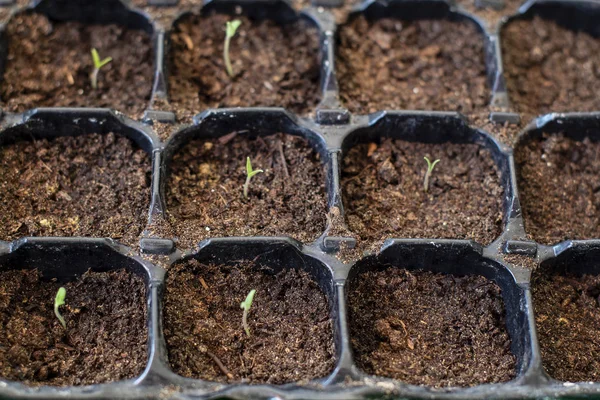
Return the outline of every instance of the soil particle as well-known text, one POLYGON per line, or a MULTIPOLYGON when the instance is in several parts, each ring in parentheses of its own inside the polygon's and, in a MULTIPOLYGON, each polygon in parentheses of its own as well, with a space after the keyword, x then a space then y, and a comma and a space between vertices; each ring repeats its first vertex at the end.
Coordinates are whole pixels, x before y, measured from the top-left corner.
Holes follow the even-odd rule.
POLYGON ((504 190, 500 183, 499 172, 489 152, 476 144, 427 144, 385 139, 379 144, 360 144, 352 148, 343 159, 342 182, 348 224, 351 231, 359 235, 362 240, 372 242, 387 238, 439 238, 472 239, 484 244, 489 244, 500 235, 502 228, 502 201, 504 190), (433 170, 428 192, 424 191, 424 177, 427 167, 423 157, 441 160, 433 170), (373 151, 368 156, 370 146, 373 151))
POLYGON ((135 244, 146 223, 149 208, 151 163, 147 154, 142 149, 136 149, 129 139, 110 133, 105 135, 93 134, 71 137, 59 137, 52 140, 24 141, 0 147, 0 238, 6 241, 28 236, 78 236, 109 237, 130 245, 135 244))
POLYGON ((291 382, 302 382, 326 376, 333 369, 335 361, 332 327, 327 300, 317 285, 304 271, 284 270, 276 274, 266 267, 254 266, 250 263, 241 263, 237 266, 207 265, 192 260, 184 264, 175 265, 168 272, 165 300, 165 334, 171 366, 175 372, 186 377, 205 379, 210 381, 279 384, 291 382), (256 293, 248 317, 251 335, 247 336, 242 325, 242 312, 240 305, 252 288, 256 293))
POLYGON ((503 256, 503 260, 507 263, 511 264, 518 267, 527 269, 532 270, 538 267, 538 263, 535 258, 517 254, 508 254, 503 256))
POLYGON ((510 98, 518 111, 539 115, 551 112, 586 111, 594 111, 600 109, 600 97, 596 95, 600 90, 600 40, 584 32, 576 32, 565 28, 552 21, 544 20, 537 16, 530 20, 517 20, 507 25, 502 31, 502 46, 505 75, 510 98))
POLYGON ((388 268, 382 271, 374 271, 363 273, 350 283, 348 299, 350 330, 357 365, 367 373, 397 379, 410 384, 425 385, 437 387, 468 386, 509 381, 515 377, 515 358, 510 351, 511 341, 505 325, 505 310, 500 288, 492 282, 481 276, 458 277, 421 271, 411 272, 404 269, 388 268))
POLYGON ((227 15, 214 14, 209 16, 191 15, 177 24, 171 36, 172 48, 170 52, 170 73, 169 82, 171 102, 181 118, 188 117, 209 108, 224 107, 249 107, 258 106, 283 107, 300 114, 308 114, 315 108, 319 98, 320 67, 318 60, 319 50, 317 29, 302 21, 281 26, 270 20, 252 21, 245 17, 235 17, 243 22, 231 41, 230 55, 235 77, 231 79, 224 68, 223 52, 226 22, 235 18, 227 15))
POLYGON ((103 273, 88 272, 75 281, 62 285, 56 282, 41 280, 37 270, 14 270, 0 273, 0 319, 0 374, 5 379, 19 381, 28 385, 74 386, 103 383, 133 378, 140 375, 145 367, 147 357, 146 290, 142 279, 123 270, 103 273), (60 285, 66 288, 66 305, 61 307, 60 311, 68 326, 66 332, 56 317, 53 309, 54 299, 60 285))
POLYGON ((599 310, 600 276, 585 275, 581 277, 571 275, 557 275, 544 273, 539 269, 532 282, 532 291, 535 310, 537 331, 544 366, 549 375, 560 381, 580 382, 585 381, 600 382, 600 314, 599 310))
POLYGON ((504 0, 504 7, 501 9, 495 9, 491 6, 481 7, 477 5, 477 0, 457 0, 457 3, 465 10, 483 20, 489 32, 493 32, 500 21, 504 18, 516 14, 519 8, 526 0, 504 0))
POLYGON ((598 157, 600 150, 600 143, 592 142, 588 137, 581 141, 576 141, 561 134, 545 135, 541 138, 532 140, 517 147, 515 151, 515 157, 521 204, 527 233, 538 242, 550 245, 569 239, 585 239, 600 238, 600 188, 597 177, 600 173, 600 161, 598 157))
POLYGON ((472 112, 487 106, 490 99, 489 88, 487 87, 482 36, 475 25, 469 22, 452 22, 444 20, 430 20, 408 21, 386 19, 370 22, 364 17, 360 16, 347 25, 340 28, 340 39, 337 62, 341 101, 353 112, 365 114, 386 109, 415 109, 424 110, 472 112))
POLYGON ((318 153, 303 139, 295 136, 279 134, 252 140, 244 135, 234 134, 211 140, 194 140, 181 149, 174 157, 171 163, 167 192, 167 202, 171 223, 181 244, 187 248, 208 237, 231 236, 290 236, 302 242, 312 242, 325 231, 327 209, 324 170, 318 153), (253 168, 265 170, 251 179, 248 200, 243 199, 242 189, 246 180, 245 159, 250 155, 253 168))
POLYGON ((37 107, 108 107, 138 118, 149 103, 153 82, 153 51, 150 36, 142 31, 128 30, 116 25, 88 25, 72 22, 52 24, 42 15, 27 13, 13 17, 7 27, 9 44, 6 70, 0 88, 4 107, 14 113, 37 107), (91 87, 90 74, 93 68, 90 50, 96 47, 102 59, 110 56, 114 60, 101 69, 98 81, 98 90, 91 87))

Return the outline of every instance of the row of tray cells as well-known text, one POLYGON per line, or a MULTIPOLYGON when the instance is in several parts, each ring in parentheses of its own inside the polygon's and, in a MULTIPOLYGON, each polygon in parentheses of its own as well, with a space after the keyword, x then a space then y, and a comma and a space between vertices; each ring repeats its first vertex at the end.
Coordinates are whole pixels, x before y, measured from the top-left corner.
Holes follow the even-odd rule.
MULTIPOLYGON (((268 262, 235 254, 236 262, 210 262, 195 258, 172 265, 167 272, 164 290, 160 290, 161 324, 148 324, 147 304, 157 300, 147 293, 148 274, 130 259, 96 256, 93 269, 84 270, 89 253, 74 251, 78 262, 41 267, 25 257, 2 261, 0 288, 5 297, 1 303, 0 378, 32 385, 77 386, 132 379, 141 375, 148 361, 148 337, 153 335, 155 344, 164 332, 169 368, 182 377, 227 383, 278 384, 324 379, 333 371, 340 353, 337 324, 343 323, 336 311, 335 290, 329 270, 317 260, 279 247, 270 253, 286 254, 285 258, 272 257, 268 262), (65 289, 64 303, 56 306, 55 295, 61 287, 65 289), (247 312, 239 306, 255 291, 247 312), (162 326, 162 332, 148 332, 148 326, 162 326)), ((350 344, 356 365, 367 374, 399 380, 411 384, 438 387, 463 387, 511 381, 528 370, 532 354, 524 290, 516 285, 507 269, 487 260, 470 256, 456 258, 456 248, 418 249, 409 247, 394 250, 393 262, 367 258, 353 266, 346 290, 350 344)), ((587 269, 572 265, 557 268, 543 266, 534 272, 532 290, 536 324, 544 366, 548 374, 559 381, 599 381, 598 362, 600 320, 597 313, 600 284, 597 264, 587 269)), ((61 255, 66 262, 72 246, 61 255)))
MULTIPOLYGON (((320 237, 340 211, 337 204, 327 203, 334 188, 331 175, 339 173, 345 220, 352 235, 358 238, 364 250, 390 237, 470 239, 486 245, 498 238, 504 229, 512 192, 508 156, 487 137, 463 125, 463 130, 476 138, 460 138, 460 129, 439 124, 433 133, 418 128, 411 133, 402 132, 402 127, 413 126, 415 121, 403 124, 385 116, 382 123, 352 133, 345 140, 340 158, 337 152, 329 153, 318 139, 281 133, 263 136, 235 129, 217 137, 207 137, 195 129, 180 148, 169 147, 163 156, 167 169, 162 178, 165 188, 166 218, 153 221, 151 236, 177 239, 179 248, 194 248, 201 240, 212 237, 243 236, 289 236, 308 244, 320 237), (256 174, 248 179, 247 160, 256 174)), ((5 143, 0 150, 0 222, 0 240, 12 240, 29 236, 71 236, 108 237, 134 247, 147 226, 152 180, 151 157, 125 136, 109 133, 5 143)), ((600 169, 596 156, 600 148, 597 138, 598 128, 579 138, 583 128, 561 131, 566 123, 559 120, 553 127, 541 128, 522 139, 515 151, 517 178, 527 233, 539 243, 554 244, 567 239, 590 239, 600 237, 600 201, 597 180, 600 169)))
MULTIPOLYGON (((273 20, 253 21, 244 16, 188 14, 179 19, 170 35, 167 62, 170 105, 155 105, 174 111, 181 116, 189 116, 208 108, 243 106, 278 106, 303 115, 311 113, 320 101, 319 35, 316 28, 304 19, 280 25, 273 20), (237 17, 243 22, 231 42, 232 78, 228 76, 223 60, 224 32, 225 22, 237 17)), ((341 101, 351 112, 364 114, 384 109, 415 109, 462 112, 468 114, 488 109, 491 94, 485 60, 485 36, 473 21, 457 14, 448 14, 446 19, 402 20, 402 10, 396 18, 366 18, 367 12, 339 28, 336 67, 341 101)), ((26 12, 18 14, 9 21, 6 32, 8 47, 5 52, 6 66, 1 87, 3 107, 14 113, 40 106, 87 107, 109 107, 138 118, 147 107, 152 93, 154 58, 151 30, 130 30, 118 25, 89 25, 73 22, 51 24, 44 15, 26 12), (111 57, 113 61, 101 68, 96 89, 92 88, 92 48, 97 48, 101 58, 111 57)), ((600 45, 596 37, 584 32, 564 27, 551 20, 553 13, 546 13, 548 21, 532 14, 506 24, 501 39, 507 85, 516 111, 532 114, 568 111, 587 111, 600 109, 597 93, 600 88, 600 63, 597 56, 600 45)), ((392 7, 387 15, 395 15, 392 7)))

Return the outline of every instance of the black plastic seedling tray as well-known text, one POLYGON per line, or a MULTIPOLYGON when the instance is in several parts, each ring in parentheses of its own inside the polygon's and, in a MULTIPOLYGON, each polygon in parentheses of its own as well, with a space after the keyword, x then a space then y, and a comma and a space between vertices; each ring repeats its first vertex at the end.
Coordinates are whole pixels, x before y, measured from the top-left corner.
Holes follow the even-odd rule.
MULTIPOLYGON (((357 240, 351 235, 332 235, 332 221, 317 240, 306 244, 287 237, 231 237, 206 239, 193 248, 179 248, 175 238, 151 236, 148 229, 137 247, 128 247, 110 238, 26 237, 10 242, 0 242, 0 269, 37 268, 45 279, 71 280, 88 270, 105 271, 108 265, 119 266, 142 276, 147 286, 148 318, 148 362, 142 375, 132 380, 82 387, 31 387, 0 379, 0 399, 112 399, 117 398, 172 399, 260 398, 269 399, 369 399, 373 398, 460 399, 561 398, 600 397, 600 383, 569 383, 552 380, 544 371, 535 328, 530 282, 531 270, 503 260, 508 253, 533 258, 543 268, 559 268, 581 274, 599 272, 600 240, 566 241, 549 247, 527 239, 517 189, 513 149, 480 129, 472 127, 466 118, 455 112, 385 110, 369 115, 352 115, 340 105, 335 69, 336 24, 329 10, 312 6, 299 13, 284 1, 250 1, 214 0, 204 6, 226 13, 241 12, 253 18, 270 18, 285 23, 302 17, 311 21, 320 29, 321 103, 310 117, 300 117, 280 108, 244 108, 204 110, 190 121, 176 122, 176 115, 160 107, 168 97, 166 60, 169 26, 153 21, 149 15, 119 1, 40 0, 26 6, 57 21, 75 20, 86 23, 118 23, 153 34, 156 58, 152 100, 142 120, 135 121, 115 110, 39 108, 20 114, 3 113, 0 129, 0 147, 21 140, 113 132, 130 138, 152 158, 152 191, 147 228, 166 211, 165 190, 171 159, 177 150, 194 138, 217 138, 235 131, 252 136, 282 133, 305 137, 320 155, 325 168, 328 209, 339 208, 343 218, 344 202, 341 186, 341 157, 356 143, 377 141, 388 137, 423 143, 473 143, 488 150, 499 170, 504 191, 502 234, 487 247, 469 240, 388 238, 380 251, 349 262, 338 256, 339 248, 354 248, 357 240), (169 366, 162 324, 163 296, 168 265, 190 259, 227 264, 242 260, 254 260, 277 271, 287 267, 306 270, 318 283, 328 299, 333 325, 336 361, 332 374, 306 384, 266 385, 224 384, 186 378, 176 375, 169 366), (480 274, 500 285, 506 309, 506 325, 512 341, 511 349, 516 358, 516 378, 510 382, 463 388, 434 389, 365 374, 354 363, 347 318, 347 281, 360 274, 383 266, 425 270, 457 275, 480 274), (158 123, 172 123, 173 132, 168 141, 161 140, 154 130, 158 123)), ((498 26, 487 26, 485 22, 450 1, 409 1, 367 2, 357 6, 352 15, 364 14, 369 20, 385 17, 475 20, 485 39, 486 64, 492 108, 491 120, 498 123, 517 123, 520 115, 512 113, 504 81, 499 39, 500 26, 511 19, 504 18, 498 26)), ((540 15, 598 35, 600 2, 563 0, 528 2, 513 19, 540 15)), ((525 128, 517 145, 546 132, 577 132, 576 140, 586 136, 599 137, 600 113, 542 115, 525 128)), ((5 68, 7 36, 1 34, 0 71, 5 68)), ((158 10, 175 6, 173 1, 150 1, 158 10)), ((175 11, 174 16, 201 10, 200 4, 175 11)), ((23 7, 15 6, 10 13, 23 12, 23 7)))

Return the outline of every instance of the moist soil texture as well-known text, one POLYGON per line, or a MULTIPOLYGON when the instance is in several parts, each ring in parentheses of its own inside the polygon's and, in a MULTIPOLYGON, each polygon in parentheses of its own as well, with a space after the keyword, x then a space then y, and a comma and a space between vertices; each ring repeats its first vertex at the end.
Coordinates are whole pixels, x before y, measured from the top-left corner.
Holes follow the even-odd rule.
POLYGON ((460 277, 421 271, 410 271, 391 267, 381 271, 372 271, 361 274, 351 282, 348 298, 348 304, 351 340, 358 366, 369 374, 388 377, 412 384, 438 387, 465 386, 509 381, 515 377, 515 358, 510 351, 511 341, 505 325, 505 310, 500 288, 494 283, 481 276, 470 276, 460 277))
POLYGON ((486 82, 483 42, 483 37, 473 23, 438 20, 405 21, 385 18, 371 23, 364 17, 360 16, 347 25, 340 28, 340 42, 338 47, 337 62, 338 79, 342 103, 352 112, 365 114, 386 109, 401 109, 472 112, 487 106, 490 99, 489 89, 486 82))
POLYGON ((56 282, 42 280, 36 270, 11 270, 0 274, 0 319, 0 373, 3 378, 35 386, 43 385, 58 386, 88 385, 134 378, 143 372, 147 358, 146 289, 142 279, 123 270, 103 273, 88 272, 77 280, 62 285, 56 282), (66 305, 59 309, 66 322, 67 330, 63 328, 54 313, 53 304, 57 292, 60 286, 66 287, 66 305))
POLYGON ((173 266, 168 272, 165 299, 165 334, 171 366, 175 372, 185 377, 202 379, 210 381, 279 384, 291 382, 302 382, 326 376, 332 371, 335 361, 332 326, 327 300, 324 294, 306 272, 290 269, 274 274, 272 270, 244 262, 236 266, 206 265, 192 260, 186 263, 173 266), (256 293, 248 316, 249 336, 245 333, 242 321, 243 311, 239 308, 252 288, 256 293))
POLYGON ((600 98, 597 94, 600 90, 600 40, 584 32, 576 32, 565 28, 552 21, 544 20, 536 16, 531 20, 517 20, 510 23, 502 30, 502 49, 504 60, 504 68, 509 96, 517 111, 537 115, 551 112, 600 111, 600 98))
POLYGON ((291 236, 303 242, 311 242, 321 235, 325 229, 327 208, 324 169, 319 155, 303 138, 280 134, 252 139, 235 133, 212 140, 192 140, 175 155, 171 163, 167 194, 170 222, 181 245, 189 248, 207 237, 232 236, 291 236), (243 195, 243 189, 246 179, 246 159, 251 156, 252 168, 265 170, 251 178, 247 200, 243 195))
POLYGON ((541 272, 533 275, 532 290, 537 330, 544 368, 550 376, 560 381, 580 382, 585 381, 600 382, 600 308, 599 304, 600 288, 600 277, 589 275, 582 276, 549 274, 541 272))
POLYGON ((0 147, 0 238, 5 241, 30 236, 78 236, 109 237, 130 245, 134 245, 145 226, 149 208, 151 163, 147 154, 142 149, 137 149, 129 139, 110 133, 105 135, 93 134, 71 137, 59 137, 52 140, 22 141, 0 147))
POLYGON ((349 228, 364 241, 373 242, 392 237, 401 238, 439 238, 472 239, 484 244, 489 244, 500 235, 502 228, 502 214, 504 191, 500 182, 500 174, 489 152, 480 146, 473 144, 427 144, 385 139, 380 144, 367 143, 354 146, 344 157, 342 171, 342 185, 349 228), (427 168, 426 155, 430 160, 441 159, 431 174, 428 193, 424 191, 424 179, 427 168))
POLYGON ((600 184, 597 179, 600 174, 600 161, 598 157, 600 150, 600 143, 592 142, 588 137, 581 141, 576 141, 561 134, 545 135, 541 138, 532 140, 517 147, 515 151, 515 159, 517 166, 517 175, 522 209, 527 232, 538 242, 550 245, 569 239, 585 239, 600 238, 600 184))
POLYGON ((142 31, 125 29, 116 25, 88 25, 72 22, 52 24, 42 15, 27 13, 14 16, 7 27, 8 41, 8 55, 6 69, 0 88, 2 106, 12 112, 20 112, 37 107, 108 107, 138 118, 149 103, 153 82, 153 49, 150 36, 142 31), (101 58, 112 57, 113 61, 101 68, 98 79, 98 89, 92 89, 90 77, 93 68, 91 48, 96 48, 101 58))
POLYGON ((218 14, 207 16, 190 15, 177 25, 171 35, 170 68, 169 82, 171 102, 178 112, 195 114, 208 108, 225 107, 251 107, 258 106, 283 107, 300 114, 308 114, 315 108, 319 98, 319 81, 320 77, 318 31, 313 27, 302 21, 281 26, 270 20, 252 21, 245 17, 237 17, 242 23, 230 43, 230 55, 234 76, 230 78, 224 66, 223 55, 226 22, 232 20, 231 16, 218 14))

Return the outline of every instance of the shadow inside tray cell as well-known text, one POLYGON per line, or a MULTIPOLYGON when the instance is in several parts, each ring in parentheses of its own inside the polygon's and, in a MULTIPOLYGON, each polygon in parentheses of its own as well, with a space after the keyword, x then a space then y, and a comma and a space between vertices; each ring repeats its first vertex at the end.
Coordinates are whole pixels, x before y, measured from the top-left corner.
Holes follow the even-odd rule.
POLYGON ((600 90, 600 29, 597 22, 600 15, 600 5, 592 2, 555 2, 551 1, 533 5, 526 13, 512 19, 502 28, 501 39, 505 77, 509 96, 517 111, 532 115, 539 115, 553 112, 600 111, 600 100, 597 94, 600 90))
POLYGON ((139 117, 148 105, 153 85, 154 71, 154 59, 152 39, 153 27, 144 17, 123 8, 100 3, 86 6, 71 5, 64 10, 50 1, 43 1, 34 9, 19 13, 13 16, 1 34, 2 48, 2 80, 0 84, 1 106, 11 112, 21 112, 38 107, 104 107, 118 110, 133 117, 139 117), (101 68, 94 89, 92 75, 94 67, 91 51, 94 47, 102 60, 109 57, 113 60, 101 68))
MULTIPOLYGON (((176 112, 191 115, 210 108, 227 107, 282 107, 299 114, 309 114, 316 106, 320 98, 319 32, 312 22, 297 15, 287 9, 265 13, 243 7, 244 15, 235 15, 232 2, 228 7, 224 4, 212 3, 204 8, 201 15, 187 13, 177 21, 170 37, 170 48, 168 57, 169 73, 169 98, 176 112), (230 43, 229 57, 232 68, 233 78, 228 74, 224 60, 225 30, 226 22, 238 19, 241 23, 230 43)), ((265 10, 271 10, 265 5, 265 10)))
POLYGON ((273 243, 241 241, 231 242, 213 242, 194 256, 171 266, 167 274, 164 298, 164 332, 170 365, 174 372, 187 378, 231 383, 268 384, 279 384, 308 381, 325 377, 332 372, 337 357, 334 341, 334 324, 338 320, 332 318, 336 310, 335 288, 330 270, 322 263, 301 253, 293 246, 283 242, 273 243), (252 289, 256 291, 244 324, 244 312, 240 306, 252 289))
POLYGON ((485 37, 476 23, 464 16, 451 12, 445 3, 426 2, 427 6, 420 2, 390 2, 385 8, 379 3, 372 3, 365 11, 353 15, 349 22, 339 28, 336 67, 342 103, 353 113, 366 114, 385 109, 394 110, 404 109, 417 110, 456 111, 467 113, 485 110, 492 96, 487 81, 484 47, 485 37))
POLYGON ((305 131, 301 136, 279 133, 262 136, 259 129, 237 130, 234 125, 224 126, 222 131, 215 131, 206 126, 187 130, 191 135, 182 140, 178 135, 173 142, 181 142, 179 146, 169 145, 167 150, 166 201, 171 232, 164 232, 163 237, 178 237, 180 247, 192 248, 204 238, 230 236, 290 236, 304 243, 315 241, 324 231, 326 226, 327 198, 325 163, 328 157, 321 144, 314 142, 305 131), (248 177, 246 166, 248 156, 253 170, 263 170, 251 178, 247 187, 247 199, 243 191, 248 177))
POLYGON ((578 382, 600 382, 600 305, 599 301, 600 291, 600 245, 596 242, 581 242, 543 263, 533 274, 531 284, 537 332, 544 368, 551 377, 559 381, 578 382))
POLYGON ((351 270, 346 290, 351 341, 357 366, 368 374, 391 378, 410 384, 437 387, 467 387, 481 384, 506 382, 514 379, 519 372, 526 369, 531 353, 523 290, 516 285, 508 269, 493 261, 483 258, 468 242, 454 242, 444 244, 420 243, 399 243, 387 248, 381 255, 368 257, 358 262, 351 270))
MULTIPOLYGON (((0 203, 0 240, 11 240, 31 236, 72 236, 109 237, 131 246, 135 244, 145 226, 149 213, 151 177, 151 159, 148 153, 152 151, 152 143, 140 132, 100 116, 87 126, 84 122, 78 127, 77 117, 68 122, 69 117, 62 120, 58 113, 49 113, 39 118, 34 116, 27 122, 7 129, 0 133, 0 187, 2 199, 0 203)), ((80 120, 88 120, 83 114, 80 120)))
POLYGON ((0 290, 2 297, 0 304, 0 366, 0 378, 33 386, 79 386, 119 381, 139 377, 145 369, 148 356, 147 285, 150 273, 140 264, 117 253, 95 245, 48 243, 44 244, 26 243, 10 253, 0 256, 0 290), (65 304, 58 309, 59 315, 65 320, 66 329, 62 325, 54 310, 55 298, 60 287, 66 288, 65 304))
POLYGON ((471 239, 484 244, 489 244, 501 235, 511 198, 507 156, 501 151, 490 137, 463 124, 457 119, 448 119, 418 115, 389 114, 376 124, 355 131, 344 141, 341 180, 346 216, 350 230, 359 235, 361 240, 370 243, 376 243, 388 238, 436 238, 471 239), (432 162, 439 160, 427 178, 428 164, 424 156, 432 162))

